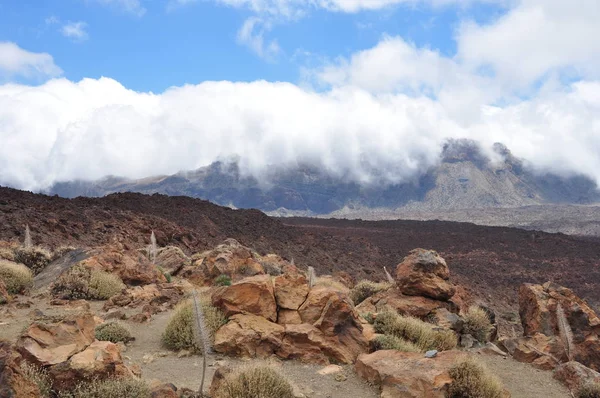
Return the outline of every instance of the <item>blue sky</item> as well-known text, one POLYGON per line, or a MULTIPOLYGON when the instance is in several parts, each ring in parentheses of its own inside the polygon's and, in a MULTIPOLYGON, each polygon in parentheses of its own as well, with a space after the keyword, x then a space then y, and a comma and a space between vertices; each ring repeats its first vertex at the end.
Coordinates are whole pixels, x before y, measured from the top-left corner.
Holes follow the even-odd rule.
POLYGON ((238 39, 238 32, 246 20, 257 15, 252 9, 229 6, 208 1, 201 1, 175 7, 167 1, 144 1, 132 10, 118 0, 109 4, 92 0, 5 0, 0 3, 0 41, 14 42, 27 51, 51 54, 68 79, 76 81, 86 77, 97 78, 104 76, 114 78, 133 90, 160 92, 168 87, 211 80, 251 81, 259 79, 296 82, 301 79, 301 69, 329 62, 340 56, 347 56, 357 51, 374 47, 384 34, 402 37, 418 46, 428 46, 450 56, 455 53, 454 32, 459 21, 468 18, 482 20, 493 18, 502 8, 496 5, 476 4, 467 8, 454 5, 433 7, 426 4, 403 4, 356 12, 335 12, 311 7, 303 11, 306 15, 292 18, 278 15, 268 17, 271 28, 263 34, 266 42, 275 40, 279 47, 278 53, 271 56, 258 54, 238 39), (66 37, 62 29, 69 24, 80 22, 84 37, 66 37))
POLYGON ((600 17, 599 0, 279 0, 0 0, 0 184, 39 191, 59 181, 118 175, 133 178, 197 169, 220 159, 239 158, 242 172, 265 180, 272 169, 310 163, 335 175, 343 175, 365 184, 375 180, 393 183, 412 179, 438 163, 441 149, 448 139, 465 138, 474 140, 497 162, 491 146, 500 141, 537 171, 585 175, 600 183, 600 17))

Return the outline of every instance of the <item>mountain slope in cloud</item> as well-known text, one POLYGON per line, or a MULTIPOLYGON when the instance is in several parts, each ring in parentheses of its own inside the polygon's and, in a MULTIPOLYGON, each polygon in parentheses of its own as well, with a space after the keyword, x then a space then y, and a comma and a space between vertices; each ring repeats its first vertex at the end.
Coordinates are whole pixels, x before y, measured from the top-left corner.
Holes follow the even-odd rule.
POLYGON ((539 174, 534 172, 519 159, 515 158, 505 146, 496 143, 494 150, 497 159, 492 160, 483 153, 475 142, 468 140, 452 140, 445 145, 439 164, 409 182, 395 185, 383 182, 363 184, 338 176, 334 177, 319 169, 308 165, 271 171, 265 180, 243 175, 240 171, 238 162, 216 162, 207 167, 168 176, 158 176, 135 180, 113 177, 109 177, 96 181, 76 181, 57 183, 48 192, 66 197, 87 196, 102 196, 116 192, 162 193, 169 195, 182 195, 206 199, 218 204, 242 208, 256 208, 266 211, 284 210, 309 214, 326 214, 346 207, 355 208, 382 208, 438 211, 463 209, 506 208, 534 205, 563 203, 572 204, 587 204, 600 202, 600 193, 591 179, 583 176, 563 177, 549 173, 539 174))

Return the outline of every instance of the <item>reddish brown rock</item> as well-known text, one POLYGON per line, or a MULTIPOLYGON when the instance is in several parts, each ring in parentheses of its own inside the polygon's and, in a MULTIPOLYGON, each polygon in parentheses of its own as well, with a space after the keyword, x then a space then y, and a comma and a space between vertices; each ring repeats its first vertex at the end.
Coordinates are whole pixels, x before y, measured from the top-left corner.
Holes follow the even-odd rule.
POLYGON ((219 366, 215 371, 210 385, 209 396, 212 397, 217 397, 218 392, 222 388, 222 384, 225 379, 233 370, 230 366, 219 366))
POLYGON ((358 375, 369 382, 380 386, 382 391, 380 396, 388 398, 444 398, 448 388, 452 381, 448 371, 455 363, 466 357, 466 354, 458 351, 447 351, 441 352, 434 358, 426 358, 420 353, 409 353, 392 350, 383 350, 368 354, 359 355, 354 368, 358 375))
POLYGON ((68 317, 61 322, 48 324, 41 322, 35 322, 24 331, 17 343, 17 350, 29 361, 40 366, 45 366, 57 364, 66 361, 73 355, 82 351, 86 348, 95 340, 94 331, 96 325, 93 314, 83 314, 68 317))
POLYGON ((183 297, 185 293, 192 286, 186 281, 174 283, 151 284, 143 286, 137 286, 126 289, 121 293, 112 297, 105 302, 103 309, 106 311, 116 308, 122 307, 137 308, 137 307, 149 305, 162 311, 168 309, 173 308, 183 297))
POLYGON ((449 277, 449 270, 444 259, 439 256, 437 252, 431 250, 415 249, 396 267, 396 279, 401 292, 407 295, 420 296, 424 296, 439 300, 447 301, 453 296, 456 290, 454 286, 448 281, 449 277))
POLYGON ((177 388, 173 384, 169 383, 161 383, 163 384, 156 385, 151 387, 150 398, 179 398, 180 396, 177 391, 177 388))
POLYGON ((179 248, 174 246, 169 246, 159 249, 156 258, 156 264, 171 275, 175 275, 185 266, 190 264, 191 262, 190 258, 179 248))
POLYGON ((308 280, 305 276, 298 272, 289 272, 282 275, 275 277, 273 281, 275 298, 278 306, 281 308, 292 310, 297 310, 305 301, 309 292, 308 280))
POLYGON ((278 316, 277 323, 282 325, 289 324, 301 324, 302 320, 298 311, 294 310, 280 309, 278 312, 278 316))
POLYGON ((41 396, 37 385, 32 381, 25 377, 20 366, 22 359, 19 353, 13 349, 8 342, 0 342, 0 397, 23 398, 37 398, 41 396))
POLYGON ((546 370, 551 370, 562 361, 567 360, 563 345, 560 339, 556 337, 550 337, 540 333, 534 334, 536 335, 512 339, 501 340, 501 344, 512 357, 519 362, 532 363, 537 367, 546 370))
POLYGON ((278 349, 281 344, 285 328, 262 317, 249 314, 236 314, 231 317, 228 323, 220 328, 215 335, 214 348, 217 352, 233 356, 252 358, 256 357, 263 358, 269 357, 278 349))
POLYGON ((246 278, 230 286, 221 288, 214 293, 212 297, 212 304, 224 311, 227 317, 236 314, 251 314, 263 317, 273 322, 277 322, 277 305, 275 299, 273 286, 270 275, 261 275, 247 278, 246 278))
POLYGON ((53 386, 55 390, 69 389, 73 387, 81 380, 101 380, 109 378, 116 378, 133 377, 132 372, 124 365, 119 348, 116 344, 106 341, 95 341, 84 350, 74 355, 67 361, 50 367, 49 372, 53 380, 53 386))
POLYGON ((456 312, 457 308, 450 303, 419 296, 408 296, 401 293, 400 289, 396 288, 392 288, 378 293, 366 299, 355 308, 360 314, 371 313, 378 313, 390 309, 394 310, 399 313, 405 315, 409 315, 423 319, 434 311, 439 308, 443 308, 447 309, 451 312, 456 312))
POLYGON ((578 362, 572 361, 559 365, 554 371, 554 378, 558 380, 565 385, 572 391, 575 391, 586 383, 600 383, 600 373, 589 368, 578 362))

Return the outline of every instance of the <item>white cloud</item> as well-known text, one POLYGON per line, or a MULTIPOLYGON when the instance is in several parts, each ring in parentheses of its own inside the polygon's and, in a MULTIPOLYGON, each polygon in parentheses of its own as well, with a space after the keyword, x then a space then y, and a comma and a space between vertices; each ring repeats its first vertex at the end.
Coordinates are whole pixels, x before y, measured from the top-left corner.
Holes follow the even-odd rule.
POLYGON ((237 37, 238 42, 248 47, 259 56, 268 60, 274 60, 280 50, 279 46, 276 40, 271 40, 266 43, 264 36, 265 32, 270 30, 270 24, 265 22, 259 18, 255 17, 251 17, 246 20, 238 32, 237 37))
POLYGON ((6 79, 15 76, 20 76, 26 78, 37 79, 58 76, 62 74, 62 70, 55 64, 52 55, 45 53, 38 53, 30 52, 21 48, 17 44, 10 42, 0 42, 0 80, 3 75, 6 79))
POLYGON ((146 13, 146 9, 143 6, 140 0, 88 0, 93 1, 103 5, 109 6, 127 13, 134 15, 138 17, 142 17, 146 13))
POLYGON ((78 22, 69 22, 61 27, 60 32, 66 37, 72 40, 77 42, 81 42, 87 40, 89 36, 86 30, 87 26, 85 22, 80 21, 78 22))

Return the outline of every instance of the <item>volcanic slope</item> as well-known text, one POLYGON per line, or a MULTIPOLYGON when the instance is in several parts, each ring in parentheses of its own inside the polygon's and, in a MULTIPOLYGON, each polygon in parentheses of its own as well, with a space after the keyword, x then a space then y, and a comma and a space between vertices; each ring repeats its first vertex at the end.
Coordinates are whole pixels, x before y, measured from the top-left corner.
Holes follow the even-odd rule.
POLYGON ((393 268, 412 248, 421 247, 437 250, 449 263, 453 279, 469 288, 484 301, 516 308, 516 290, 520 283, 553 281, 573 289, 597 307, 600 301, 600 239, 585 238, 500 227, 477 226, 473 224, 436 221, 372 221, 298 218, 282 219, 271 218, 256 210, 233 210, 194 198, 129 193, 115 194, 102 198, 85 198, 67 199, 36 194, 0 187, 0 240, 22 240, 25 226, 29 224, 35 244, 52 247, 67 244, 83 247, 99 246, 117 238, 133 249, 146 247, 151 231, 155 231, 159 245, 177 245, 189 254, 213 247, 227 238, 233 238, 263 254, 273 252, 293 260, 301 267, 312 266, 320 273, 348 272, 356 278, 383 279, 383 267, 393 268))

